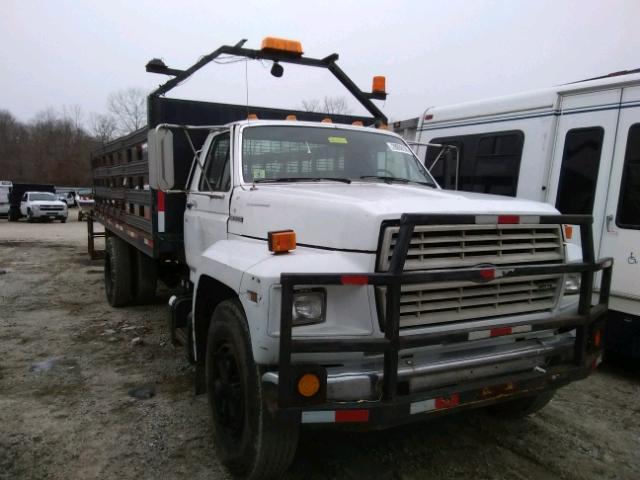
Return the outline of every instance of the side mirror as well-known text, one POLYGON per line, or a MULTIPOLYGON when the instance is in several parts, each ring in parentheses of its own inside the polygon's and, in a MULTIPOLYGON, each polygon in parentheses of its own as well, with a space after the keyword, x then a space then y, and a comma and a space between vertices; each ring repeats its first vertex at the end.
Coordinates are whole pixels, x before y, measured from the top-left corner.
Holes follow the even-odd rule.
POLYGON ((163 128, 149 130, 148 135, 149 182, 151 188, 163 191, 169 190, 173 188, 175 183, 174 172, 173 145, 173 134, 169 129, 163 128))

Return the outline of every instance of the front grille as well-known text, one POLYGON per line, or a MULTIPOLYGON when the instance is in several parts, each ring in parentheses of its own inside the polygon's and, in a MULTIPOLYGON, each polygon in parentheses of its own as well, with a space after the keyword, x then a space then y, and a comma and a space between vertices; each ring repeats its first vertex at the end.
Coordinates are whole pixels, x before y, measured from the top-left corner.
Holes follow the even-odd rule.
POLYGON ((42 211, 61 211, 65 208, 61 206, 49 206, 44 205, 39 207, 39 209, 42 211))
MULTIPOLYGON (((405 270, 431 270, 467 268, 486 264, 504 266, 559 263, 564 260, 562 237, 559 225, 519 225, 462 225, 416 226, 413 235, 405 264, 405 270)), ((400 328, 472 319, 519 314, 552 309, 555 305, 561 285, 561 275, 538 275, 532 276, 497 279, 488 283, 481 284, 470 282, 448 282, 433 284, 402 285, 400 305, 400 328)), ((378 270, 387 271, 400 227, 387 227, 383 236, 378 270)), ((384 309, 384 295, 381 289, 378 293, 384 309)))

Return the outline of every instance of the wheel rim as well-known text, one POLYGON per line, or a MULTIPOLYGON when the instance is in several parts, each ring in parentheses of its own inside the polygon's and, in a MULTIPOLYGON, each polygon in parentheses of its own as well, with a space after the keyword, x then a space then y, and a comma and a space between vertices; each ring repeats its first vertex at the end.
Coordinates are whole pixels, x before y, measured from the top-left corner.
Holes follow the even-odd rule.
POLYGON ((239 372, 237 359, 233 347, 225 341, 218 344, 214 352, 214 359, 212 371, 213 399, 212 405, 214 416, 226 435, 235 440, 241 436, 244 425, 244 394, 239 372))

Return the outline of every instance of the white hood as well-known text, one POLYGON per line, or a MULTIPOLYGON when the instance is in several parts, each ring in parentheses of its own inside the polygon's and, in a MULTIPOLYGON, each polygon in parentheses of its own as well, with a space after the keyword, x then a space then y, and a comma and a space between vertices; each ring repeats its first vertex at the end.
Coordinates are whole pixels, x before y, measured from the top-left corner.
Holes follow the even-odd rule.
POLYGON ((354 182, 350 184, 336 184, 332 183, 312 184, 306 182, 287 185, 277 184, 258 184, 255 190, 237 189, 233 194, 229 227, 230 233, 265 239, 269 231, 292 229, 296 232, 297 243, 329 248, 374 252, 377 247, 382 220, 397 219, 404 213, 443 214, 517 214, 522 215, 557 214, 556 210, 548 204, 502 196, 440 190, 428 187, 377 183, 354 182))

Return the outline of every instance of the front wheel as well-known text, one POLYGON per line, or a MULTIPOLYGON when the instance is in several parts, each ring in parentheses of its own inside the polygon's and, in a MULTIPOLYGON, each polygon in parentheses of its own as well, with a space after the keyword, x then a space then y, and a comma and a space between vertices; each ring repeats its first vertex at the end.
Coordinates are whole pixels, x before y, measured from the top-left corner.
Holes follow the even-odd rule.
POLYGON ((34 222, 34 218, 31 210, 27 210, 27 220, 29 223, 33 223, 34 222))
POLYGON ((261 372, 253 359, 247 322, 241 304, 235 299, 221 302, 214 311, 208 333, 206 357, 206 386, 213 422, 214 437, 218 456, 234 476, 249 479, 268 479, 280 477, 291 463, 297 446, 299 425, 280 421, 267 406, 265 386, 261 383, 261 372))

